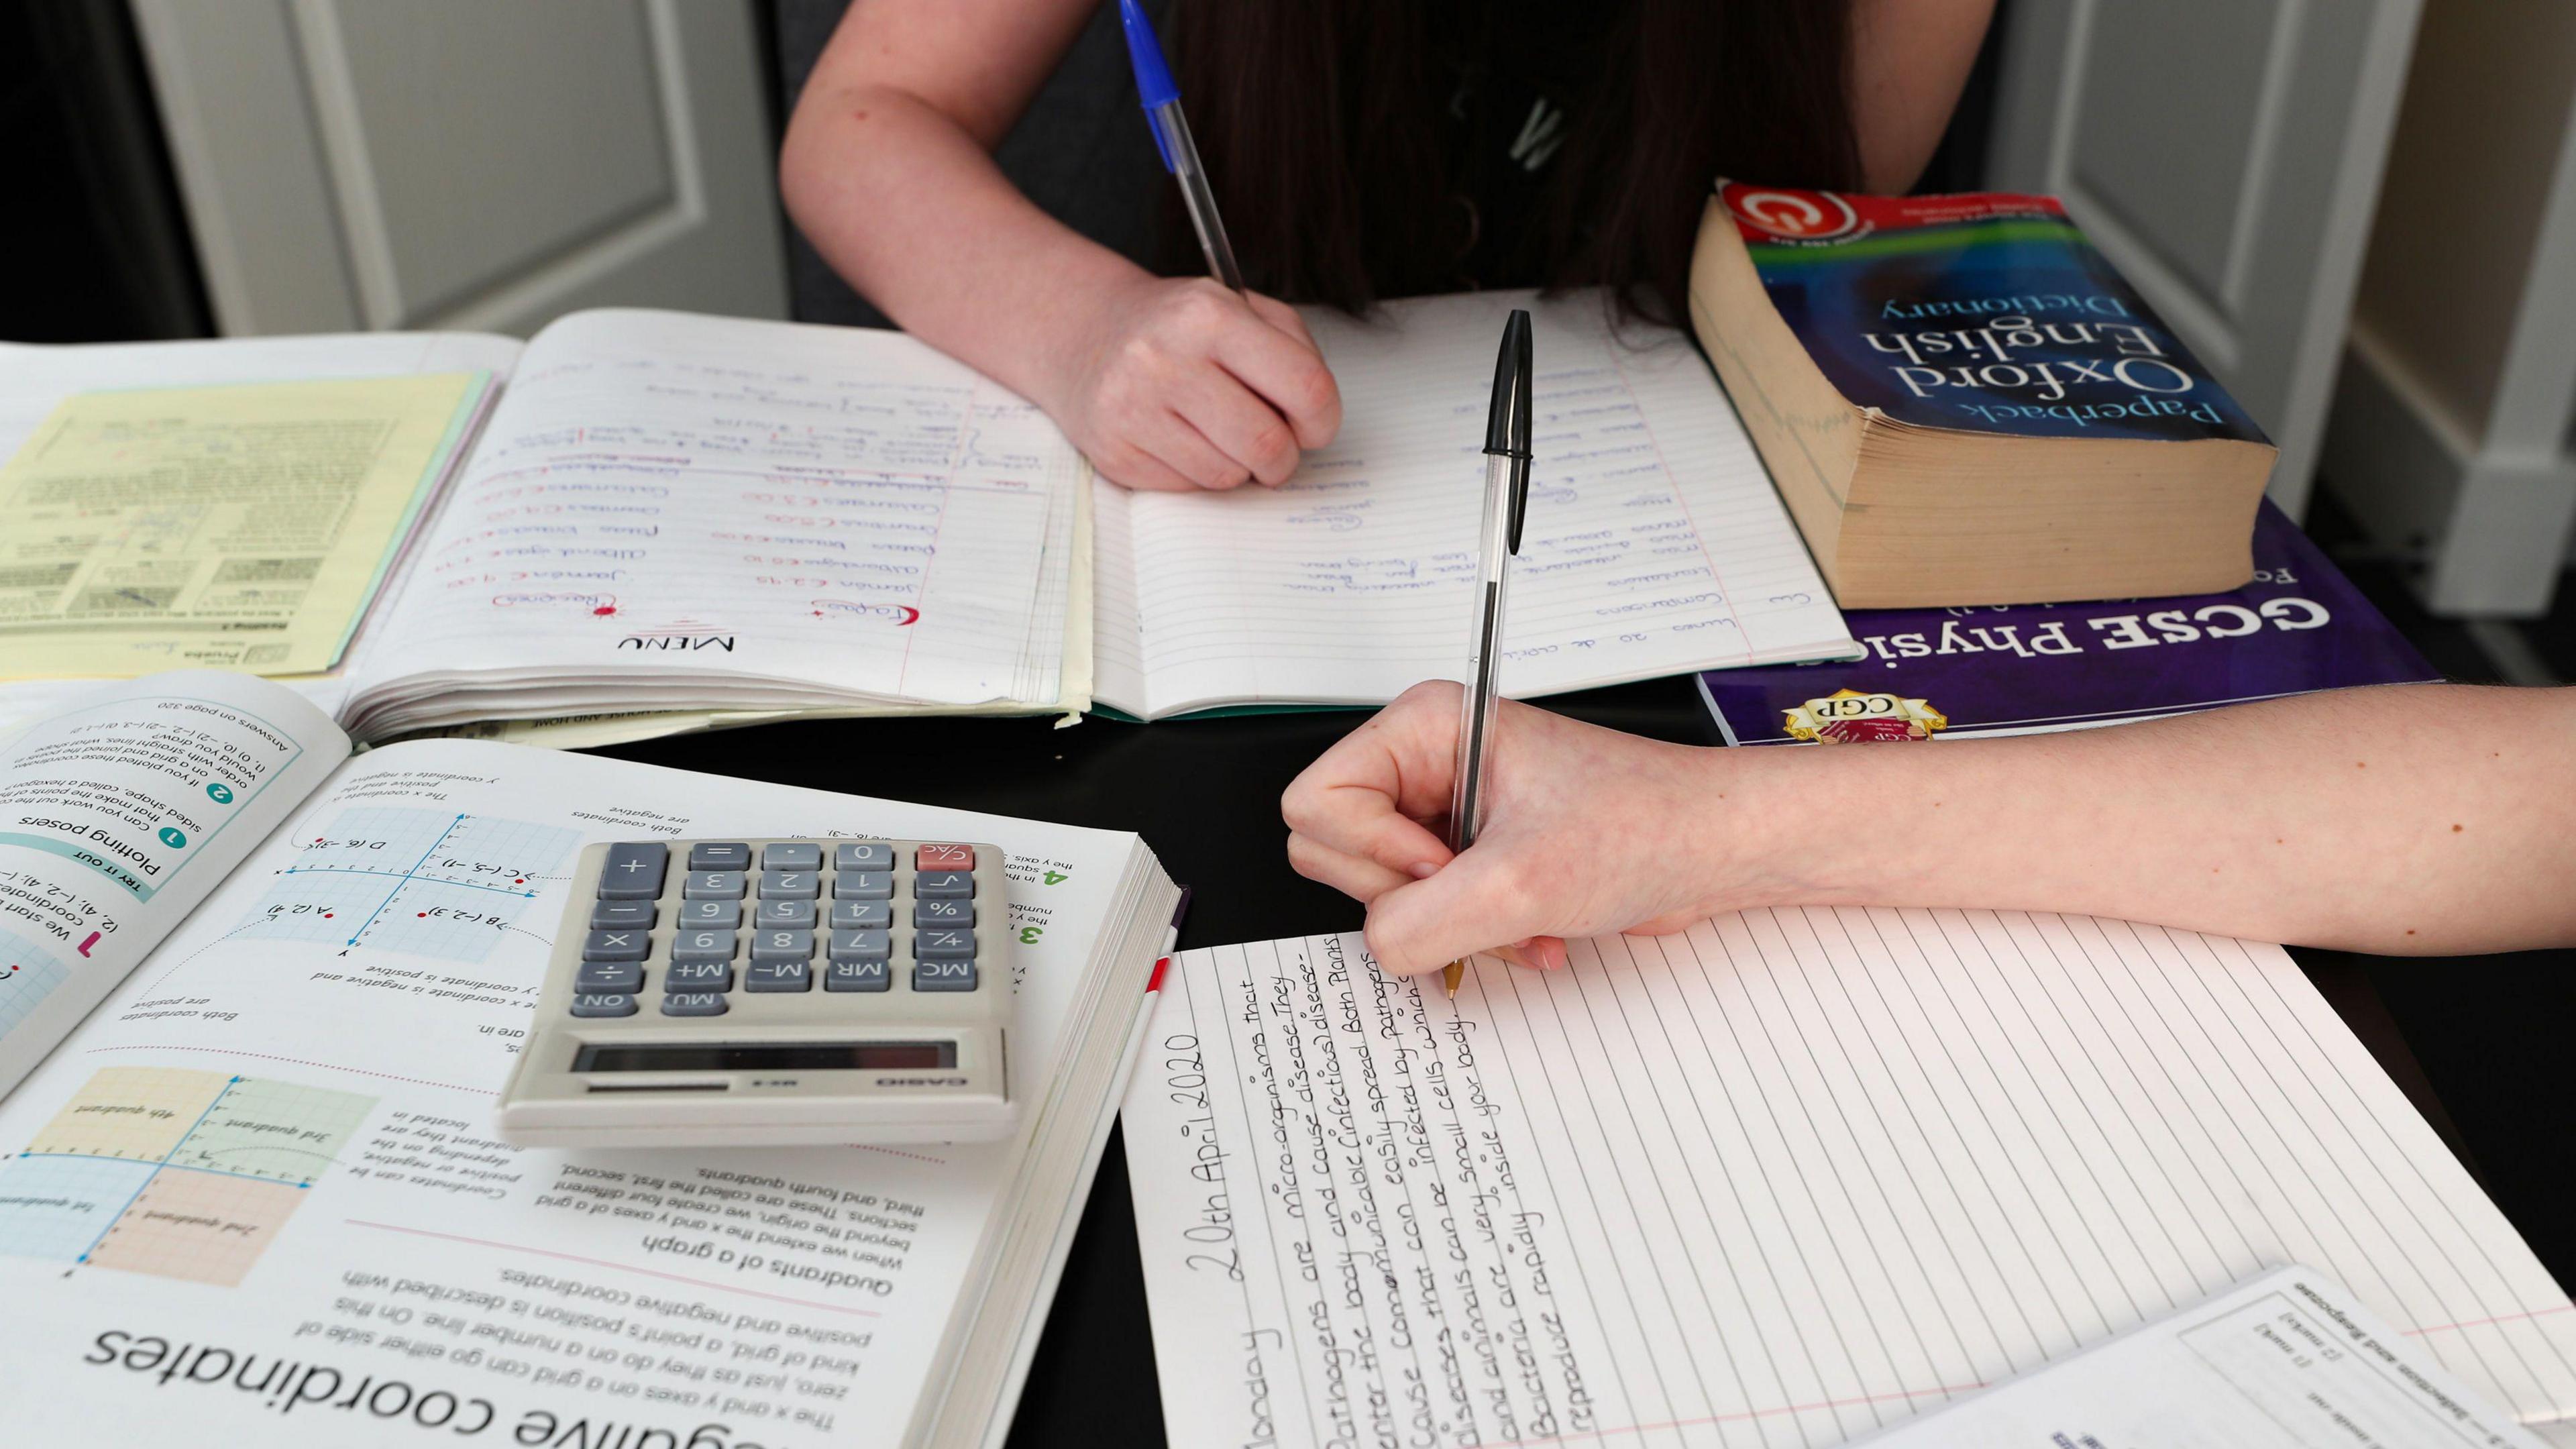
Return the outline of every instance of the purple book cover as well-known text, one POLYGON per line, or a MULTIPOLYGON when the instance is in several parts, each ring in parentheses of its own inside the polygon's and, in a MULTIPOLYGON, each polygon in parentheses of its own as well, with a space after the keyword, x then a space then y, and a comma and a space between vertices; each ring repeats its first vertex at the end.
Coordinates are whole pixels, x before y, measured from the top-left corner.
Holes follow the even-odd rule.
POLYGON ((1847 612, 1845 620, 1867 653, 1862 660, 1707 672, 1699 685, 1730 744, 1907 740, 2082 728, 2338 687, 2437 680, 2438 675, 2291 521, 2265 502, 2254 535, 2255 578, 2242 589, 2219 595, 2075 604, 1847 612))

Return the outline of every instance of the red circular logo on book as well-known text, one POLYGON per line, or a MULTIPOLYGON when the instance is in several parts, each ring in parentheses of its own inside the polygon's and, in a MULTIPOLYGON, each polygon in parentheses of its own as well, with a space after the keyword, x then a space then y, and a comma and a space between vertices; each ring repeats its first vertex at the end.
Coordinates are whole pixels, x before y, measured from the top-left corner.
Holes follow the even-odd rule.
POLYGON ((1730 188, 1729 207, 1743 223, 1768 234, 1792 240, 1817 240, 1841 236, 1857 229, 1860 220, 1850 202, 1835 193, 1811 190, 1730 188))

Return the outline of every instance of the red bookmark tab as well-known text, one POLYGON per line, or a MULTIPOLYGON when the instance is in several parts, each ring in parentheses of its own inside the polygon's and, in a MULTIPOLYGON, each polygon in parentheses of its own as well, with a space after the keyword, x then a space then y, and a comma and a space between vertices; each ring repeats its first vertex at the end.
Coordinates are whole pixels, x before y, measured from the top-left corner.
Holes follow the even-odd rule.
POLYGON ((1165 973, 1172 959, 1168 956, 1163 956, 1156 961, 1148 987, 1148 994, 1158 993, 1161 989, 1165 973))

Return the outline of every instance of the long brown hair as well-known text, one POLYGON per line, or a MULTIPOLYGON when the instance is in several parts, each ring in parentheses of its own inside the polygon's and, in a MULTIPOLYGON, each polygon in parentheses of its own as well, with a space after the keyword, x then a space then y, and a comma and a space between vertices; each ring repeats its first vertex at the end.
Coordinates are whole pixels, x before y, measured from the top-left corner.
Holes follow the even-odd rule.
MULTIPOLYGON (((1183 0, 1174 19, 1175 46, 1192 124, 1248 281, 1273 295, 1360 310, 1376 297, 1453 290, 1471 224, 1454 201, 1439 129, 1450 86, 1438 69, 1427 5, 1418 0, 1183 0)), ((1554 160, 1534 234, 1519 243, 1535 275, 1486 281, 1560 286, 1605 284, 1624 308, 1677 317, 1700 212, 1715 177, 1848 190, 1861 182, 1849 97, 1849 11, 1841 0, 1636 0, 1603 40, 1604 69, 1581 118, 1554 160)))

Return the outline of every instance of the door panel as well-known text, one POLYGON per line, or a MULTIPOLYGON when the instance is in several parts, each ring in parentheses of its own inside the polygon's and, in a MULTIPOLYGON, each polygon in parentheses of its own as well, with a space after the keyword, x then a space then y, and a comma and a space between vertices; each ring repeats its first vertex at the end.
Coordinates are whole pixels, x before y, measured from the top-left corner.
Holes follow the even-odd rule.
POLYGON ((525 333, 573 307, 625 303, 760 316, 784 315, 783 256, 752 18, 747 4, 657 0, 445 0, 430 6, 349 0, 242 0, 219 7, 174 0, 136 0, 218 316, 225 332, 468 327, 525 333))
POLYGON ((2082 0, 2019 0, 2009 11, 1992 167, 1995 187, 2060 194, 2090 237, 2282 447, 2270 492, 2294 516, 2304 508, 2421 0, 2159 0, 2151 5, 2082 0))

